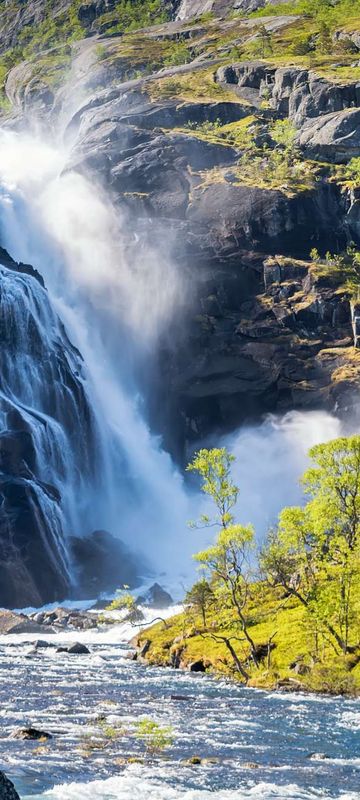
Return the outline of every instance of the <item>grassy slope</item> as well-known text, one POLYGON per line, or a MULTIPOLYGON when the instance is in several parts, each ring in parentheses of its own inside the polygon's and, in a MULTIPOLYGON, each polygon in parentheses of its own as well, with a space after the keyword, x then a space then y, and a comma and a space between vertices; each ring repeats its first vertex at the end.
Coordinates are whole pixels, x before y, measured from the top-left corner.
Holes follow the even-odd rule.
MULTIPOLYGON (((4 86, 7 73, 11 67, 25 59, 33 63, 42 79, 50 85, 58 85, 63 78, 71 60, 71 45, 89 33, 126 34, 125 39, 118 40, 118 54, 129 58, 129 66, 133 66, 134 56, 139 66, 139 72, 150 73, 162 67, 187 63, 200 54, 218 58, 221 63, 250 58, 261 57, 279 64, 289 63, 312 67, 327 74, 334 80, 352 80, 360 78, 360 67, 354 66, 354 55, 337 53, 334 67, 334 53, 324 55, 317 51, 309 55, 295 55, 296 45, 308 35, 317 35, 324 17, 332 30, 344 29, 350 32, 360 27, 360 0, 340 0, 335 9, 321 10, 321 3, 313 5, 320 10, 311 17, 301 13, 308 8, 310 0, 289 3, 289 8, 283 5, 271 7, 271 14, 295 13, 299 16, 290 24, 272 36, 271 51, 261 52, 261 44, 251 35, 262 23, 263 11, 249 16, 255 27, 251 32, 244 24, 248 19, 235 14, 223 22, 207 15, 184 25, 194 25, 194 35, 189 39, 183 37, 155 40, 143 32, 134 37, 135 30, 164 22, 169 18, 168 5, 160 0, 120 0, 113 11, 98 17, 94 26, 89 32, 78 13, 85 0, 72 0, 64 10, 57 0, 48 0, 44 6, 42 21, 36 25, 27 25, 18 30, 16 44, 0 54, 0 88, 4 86)), ((161 81, 154 88, 154 93, 168 92, 187 99, 204 94, 203 81, 198 77, 191 88, 189 80, 161 81)), ((20 0, 0 1, 0 31, 10 25, 23 5, 20 0)), ((209 88, 209 96, 213 96, 216 90, 209 88)), ((207 70, 205 66, 203 75, 205 82, 207 70)), ((219 98, 222 90, 216 92, 219 98)))
MULTIPOLYGON (((265 657, 259 669, 247 664, 251 677, 248 685, 270 689, 277 688, 279 681, 298 681, 308 690, 356 694, 360 691, 360 666, 357 662, 357 656, 344 656, 336 653, 330 642, 321 635, 318 640, 318 650, 315 659, 316 641, 312 622, 304 608, 293 598, 284 599, 263 585, 256 585, 254 589, 251 635, 257 645, 266 644, 271 636, 275 646, 271 653, 270 668, 265 657), (294 661, 299 661, 311 669, 304 675, 299 675, 290 666, 294 661)), ((181 652, 181 666, 185 667, 194 661, 202 659, 211 673, 228 676, 238 679, 229 653, 224 644, 213 640, 209 634, 204 634, 202 620, 191 611, 174 617, 165 624, 159 623, 139 636, 139 643, 151 640, 151 645, 146 657, 150 664, 170 665, 173 654, 181 652)), ((206 628, 218 635, 241 636, 235 623, 210 613, 206 628)), ((239 655, 246 660, 248 652, 243 643, 233 640, 233 644, 239 655)))

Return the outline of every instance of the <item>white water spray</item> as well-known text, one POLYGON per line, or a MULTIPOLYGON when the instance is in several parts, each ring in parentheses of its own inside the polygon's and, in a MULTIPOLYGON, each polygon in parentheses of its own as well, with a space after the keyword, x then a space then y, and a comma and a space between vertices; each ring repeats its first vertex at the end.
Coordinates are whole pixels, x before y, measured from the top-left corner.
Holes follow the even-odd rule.
MULTIPOLYGON (((64 172, 69 155, 66 149, 54 148, 35 138, 8 132, 0 135, 0 169, 2 242, 16 259, 34 264, 45 278, 52 303, 65 323, 72 341, 83 355, 86 369, 86 388, 99 432, 96 457, 97 479, 82 486, 82 496, 70 498, 72 527, 77 522, 78 528, 73 533, 85 535, 98 527, 105 528, 148 556, 152 562, 169 569, 173 576, 191 572, 190 554, 212 536, 186 534, 186 520, 197 517, 200 503, 198 496, 189 498, 170 458, 151 435, 141 415, 128 361, 156 342, 157 335, 171 320, 175 308, 183 299, 183 288, 165 246, 158 252, 147 250, 126 229, 125 224, 100 190, 80 174, 64 172)), ((260 537, 274 520, 282 505, 301 498, 295 483, 304 466, 306 450, 314 443, 332 438, 340 433, 339 422, 326 414, 291 414, 281 421, 275 418, 256 429, 246 429, 229 442, 239 460, 235 475, 241 487, 240 513, 243 520, 255 522, 260 537)), ((69 497, 69 486, 65 484, 61 490, 69 497)))
MULTIPOLYGON (((152 560, 155 540, 164 564, 175 563, 180 572, 189 555, 181 537, 188 514, 187 501, 180 477, 172 466, 170 457, 161 450, 157 441, 153 439, 137 408, 138 396, 130 393, 126 368, 130 357, 134 358, 137 350, 148 348, 166 323, 181 295, 180 284, 170 259, 148 250, 145 257, 140 244, 121 229, 121 222, 100 191, 81 175, 63 173, 68 154, 31 137, 6 132, 0 138, 1 216, 2 242, 15 259, 36 265, 45 279, 52 303, 64 321, 72 341, 83 355, 87 372, 87 389, 101 435, 96 456, 100 474, 97 486, 87 486, 87 503, 90 513, 79 521, 75 533, 86 534, 97 528, 106 528, 143 552, 152 560)), ((84 505, 78 499, 74 501, 83 509, 84 505)))

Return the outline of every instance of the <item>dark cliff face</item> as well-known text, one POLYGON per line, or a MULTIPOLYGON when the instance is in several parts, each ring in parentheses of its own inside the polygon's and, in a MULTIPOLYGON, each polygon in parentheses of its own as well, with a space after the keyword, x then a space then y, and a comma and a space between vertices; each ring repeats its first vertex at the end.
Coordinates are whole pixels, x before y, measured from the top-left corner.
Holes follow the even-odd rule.
POLYGON ((92 597, 102 590, 113 590, 121 579, 133 583, 136 573, 134 562, 123 546, 104 531, 83 541, 78 536, 91 533, 86 512, 86 497, 96 485, 96 467, 98 455, 97 430, 84 383, 82 359, 77 350, 72 346, 60 321, 54 312, 39 274, 29 266, 15 263, 3 250, 0 254, 0 330, 1 352, 0 393, 0 606, 20 607, 40 605, 74 595, 92 597), (109 561, 112 565, 112 572, 105 566, 109 561))
MULTIPOLYGON (((182 461, 194 443, 236 428, 245 421, 256 421, 266 413, 300 409, 323 408, 345 416, 355 414, 360 361, 353 349, 349 292, 331 264, 319 271, 309 257, 311 249, 340 253, 352 242, 359 244, 358 199, 333 179, 333 164, 347 161, 359 152, 357 123, 351 119, 358 99, 358 84, 336 85, 305 70, 270 68, 260 61, 230 65, 213 73, 214 85, 227 94, 226 101, 192 100, 155 95, 147 80, 124 84, 124 89, 102 91, 75 114, 69 127, 77 142, 73 151, 73 168, 105 178, 115 204, 128 217, 129 227, 140 233, 149 229, 158 245, 172 233, 172 255, 190 288, 188 308, 162 339, 156 358, 157 375, 147 402, 152 423, 162 434, 167 447, 182 461), (241 147, 213 134, 254 119, 260 141, 266 140, 269 120, 290 118, 298 125, 300 143, 309 123, 320 130, 324 121, 339 115, 349 120, 355 135, 332 136, 311 147, 311 161, 304 147, 303 156, 313 173, 309 184, 264 186, 258 176, 243 183, 237 169, 241 147), (269 257, 274 259, 276 279, 268 281, 269 257), (261 108, 264 86, 268 87, 266 109, 261 108)), ((171 92, 175 73, 168 77, 171 92)))
MULTIPOLYGON (((186 285, 187 303, 158 342, 151 360, 152 380, 146 367, 138 375, 151 424, 180 463, 196 442, 228 432, 248 420, 258 421, 267 412, 322 408, 344 415, 355 413, 360 372, 359 352, 353 348, 350 306, 351 292, 342 273, 325 253, 341 253, 351 242, 360 247, 360 191, 337 172, 360 154, 359 123, 360 99, 357 73, 344 81, 317 73, 312 64, 284 65, 283 55, 261 58, 252 46, 261 40, 260 19, 229 17, 231 10, 253 11, 271 3, 264 0, 166 2, 162 7, 173 21, 126 34, 117 27, 116 4, 109 2, 46 2, 16 3, 17 15, 3 12, 0 46, 5 52, 51 15, 60 31, 71 10, 76 42, 43 50, 40 42, 7 72, 6 95, 13 108, 4 115, 6 125, 27 129, 35 121, 47 133, 56 131, 71 148, 68 168, 90 176, 95 186, 104 185, 131 238, 170 254, 186 285), (299 178, 264 179, 267 160, 276 147, 270 131, 275 120, 288 120, 295 126, 299 178), (193 17, 211 11, 220 18, 193 17), (309 257, 315 247, 323 258, 309 257)), ((85 567, 96 562, 102 549, 97 537, 85 547, 77 529, 68 530, 69 547, 64 532, 61 475, 68 468, 53 443, 53 428, 60 425, 68 442, 87 460, 85 474, 92 474, 94 426, 81 375, 81 357, 69 343, 60 322, 52 316, 53 335, 49 341, 40 315, 52 314, 41 280, 29 267, 18 266, 2 254, 0 341, 6 355, 1 388, 1 526, 0 604, 20 605, 53 600, 69 592, 72 561, 78 559, 75 574, 99 591, 101 580, 85 567), (34 405, 28 393, 39 391, 34 405)), ((266 20, 265 34, 274 37, 274 46, 299 34, 299 17, 277 15, 266 20)), ((114 546, 119 565, 125 556, 114 546)))
POLYGON ((59 322, 51 310, 46 292, 37 274, 27 267, 15 264, 3 251, 1 255, 0 279, 1 325, 0 329, 2 353, 0 409, 1 428, 0 439, 0 534, 1 546, 0 569, 1 574, 0 605, 22 606, 58 599, 70 591, 70 564, 65 542, 59 487, 67 472, 66 434, 76 435, 78 416, 91 440, 91 416, 84 397, 80 378, 81 360, 71 346, 59 322))

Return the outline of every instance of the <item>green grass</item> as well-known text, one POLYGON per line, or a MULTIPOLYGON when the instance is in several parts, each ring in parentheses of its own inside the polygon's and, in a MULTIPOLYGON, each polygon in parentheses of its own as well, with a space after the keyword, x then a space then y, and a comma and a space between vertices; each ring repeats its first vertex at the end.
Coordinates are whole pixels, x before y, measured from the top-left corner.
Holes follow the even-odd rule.
MULTIPOLYGON (((256 644, 266 644, 271 637, 275 646, 271 653, 269 666, 266 657, 258 670, 248 662, 247 668, 250 673, 249 685, 270 689, 275 688, 279 680, 293 679, 301 682, 306 689, 336 693, 358 693, 360 689, 360 667, 357 663, 357 655, 350 657, 336 654, 326 638, 316 637, 312 622, 302 605, 292 598, 285 599, 277 592, 262 584, 254 584, 252 601, 253 609, 250 632, 256 644), (300 660, 310 671, 304 675, 298 675, 291 666, 300 660)), ((210 633, 204 632, 200 616, 187 612, 167 620, 166 628, 162 622, 140 634, 139 641, 151 639, 151 645, 146 658, 150 664, 168 665, 176 652, 181 653, 181 666, 185 667, 193 661, 203 660, 210 672, 227 675, 237 679, 231 658, 224 644, 211 638, 211 634, 241 637, 234 620, 229 619, 230 612, 216 613, 209 612, 207 629, 210 633)), ((244 643, 234 640, 233 645, 243 660, 249 656, 244 643)))

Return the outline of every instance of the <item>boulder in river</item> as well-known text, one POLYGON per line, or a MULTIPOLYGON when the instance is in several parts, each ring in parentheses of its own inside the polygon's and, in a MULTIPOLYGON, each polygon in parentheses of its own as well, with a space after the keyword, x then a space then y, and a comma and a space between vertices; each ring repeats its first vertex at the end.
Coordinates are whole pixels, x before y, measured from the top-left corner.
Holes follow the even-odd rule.
POLYGON ((28 740, 42 740, 46 739, 48 740, 52 738, 52 734, 37 729, 33 727, 23 728, 19 729, 11 734, 11 738, 17 739, 28 740))
POLYGON ((136 605, 144 605, 152 608, 161 609, 166 608, 173 604, 173 599, 169 593, 161 587, 158 583, 154 583, 147 592, 139 596, 136 600, 136 605))
POLYGON ((23 614, 18 614, 12 611, 0 610, 0 634, 36 633, 54 633, 54 630, 37 623, 32 619, 23 614))
POLYGON ((62 646, 58 648, 56 652, 61 653, 65 652, 71 654, 77 654, 81 655, 84 654, 89 654, 90 650, 83 644, 79 642, 75 642, 67 646, 62 646))
POLYGON ((190 672, 204 672, 206 671, 206 667, 204 662, 201 658, 199 660, 192 662, 188 665, 188 668, 190 672))
POLYGON ((13 784, 6 776, 3 772, 0 772, 0 800, 21 800, 13 784))

